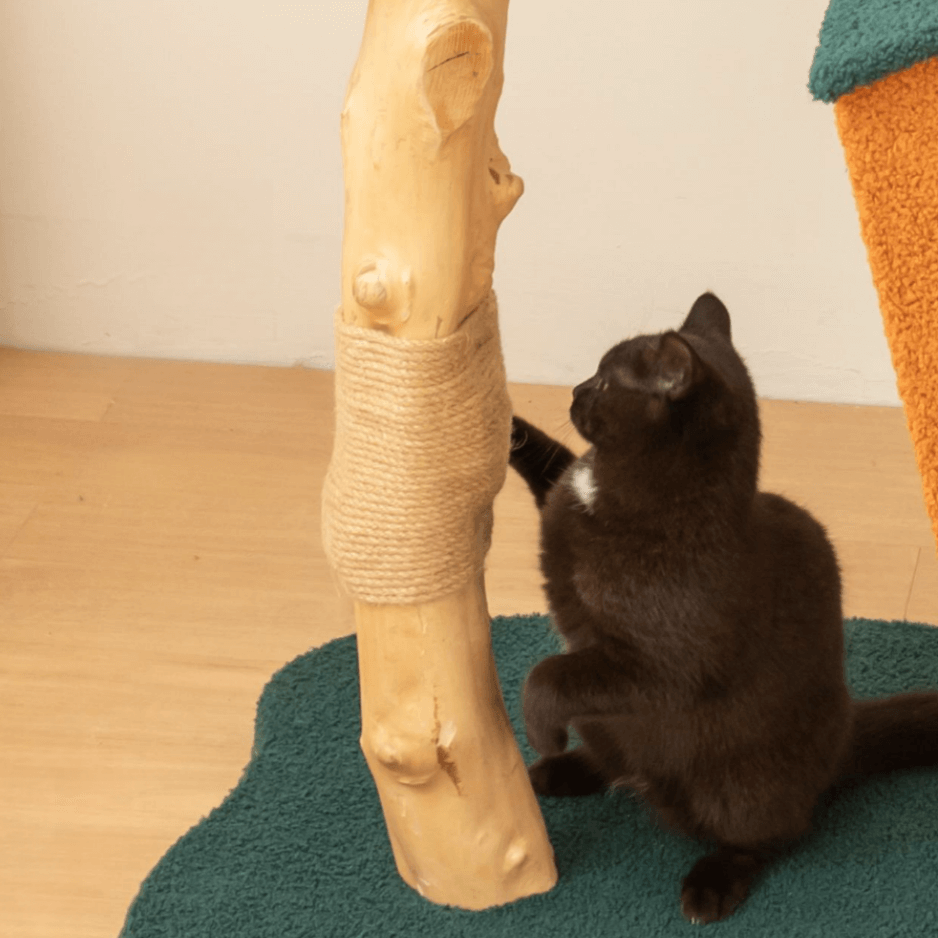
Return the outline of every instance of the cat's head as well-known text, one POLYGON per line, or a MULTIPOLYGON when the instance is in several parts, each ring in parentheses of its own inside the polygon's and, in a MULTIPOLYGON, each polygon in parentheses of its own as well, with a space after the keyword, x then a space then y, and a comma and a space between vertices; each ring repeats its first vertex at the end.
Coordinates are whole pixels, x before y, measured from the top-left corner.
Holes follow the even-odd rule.
POLYGON ((638 337, 621 342, 604 355, 595 376, 575 388, 570 418, 581 436, 598 448, 629 445, 642 430, 682 430, 693 425, 717 428, 755 413, 755 395, 747 369, 733 346, 729 313, 723 303, 709 292, 698 297, 679 330, 638 337))

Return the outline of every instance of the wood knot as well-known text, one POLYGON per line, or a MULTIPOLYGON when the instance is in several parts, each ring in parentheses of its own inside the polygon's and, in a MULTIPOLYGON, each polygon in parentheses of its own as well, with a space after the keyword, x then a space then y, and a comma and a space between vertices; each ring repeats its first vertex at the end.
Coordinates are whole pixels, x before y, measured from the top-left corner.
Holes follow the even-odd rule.
POLYGON ((352 295, 357 304, 368 311, 374 324, 385 326, 406 322, 410 316, 413 285, 409 268, 397 269, 387 257, 364 257, 352 281, 352 295))
POLYGON ((363 267, 356 276, 353 285, 353 296, 360 305, 370 310, 387 305, 388 291, 385 277, 379 269, 376 262, 372 262, 363 267))
POLYGON ((369 740, 364 740, 374 758, 401 784, 415 787, 427 784, 440 770, 436 747, 426 741, 391 733, 386 727, 379 725, 374 728, 369 740))
POLYGON ((473 114, 490 77, 493 66, 493 39, 491 33, 483 23, 470 19, 463 19, 440 28, 429 40, 424 59, 424 89, 427 101, 441 131, 448 135, 465 123, 473 114))
POLYGON ((527 841, 521 837, 515 837, 508 846, 504 857, 503 866, 505 873, 510 873, 515 871, 523 865, 528 858, 529 853, 527 841))

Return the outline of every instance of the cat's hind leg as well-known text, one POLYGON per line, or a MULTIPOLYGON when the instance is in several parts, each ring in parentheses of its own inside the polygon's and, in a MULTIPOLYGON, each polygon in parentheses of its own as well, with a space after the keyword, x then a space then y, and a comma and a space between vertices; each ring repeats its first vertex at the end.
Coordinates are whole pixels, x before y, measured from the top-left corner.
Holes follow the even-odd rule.
POLYGON ((769 860, 768 851, 747 850, 725 845, 711 854, 704 856, 697 862, 683 881, 681 897, 682 912, 685 918, 696 924, 706 924, 724 919, 732 914, 749 893, 754 880, 769 860))
POLYGON ((770 777, 777 783, 774 791, 766 784, 765 775, 748 778, 748 792, 739 784, 712 788, 699 784, 694 791, 696 802, 690 818, 698 818, 698 824, 683 825, 684 830, 716 845, 715 851, 700 858, 683 880, 681 896, 682 912, 687 919, 703 924, 721 920, 732 914, 749 893, 756 879, 765 868, 799 841, 810 829, 814 805, 818 797, 814 784, 796 784, 793 771, 783 777, 770 777))
POLYGON ((542 758, 529 767, 529 774, 532 786, 538 794, 552 796, 582 796, 594 794, 603 791, 607 786, 607 781, 596 767, 583 746, 557 755, 542 758))

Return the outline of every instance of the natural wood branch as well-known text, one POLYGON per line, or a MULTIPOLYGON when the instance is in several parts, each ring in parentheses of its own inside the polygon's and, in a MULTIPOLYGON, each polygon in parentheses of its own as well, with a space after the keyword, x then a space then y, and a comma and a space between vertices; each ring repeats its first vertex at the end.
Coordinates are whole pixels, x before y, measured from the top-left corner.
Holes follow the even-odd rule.
POLYGON ((496 229, 520 196, 524 187, 499 148, 494 129, 494 115, 501 88, 507 0, 371 0, 360 56, 351 79, 341 121, 346 184, 346 214, 342 276, 343 311, 347 322, 381 327, 401 336, 424 337, 451 333, 491 290, 496 229))
POLYGON ((477 581, 455 596, 420 606, 373 606, 356 603, 362 695, 362 747, 379 792, 398 869, 405 882, 433 901, 477 910, 550 889, 556 881, 552 850, 504 709, 491 652, 488 615, 482 583, 477 581))
MULTIPOLYGON (((496 231, 524 188, 498 146, 493 124, 500 88, 508 0, 370 0, 360 56, 351 79, 341 123, 346 187, 346 217, 342 271, 343 317, 347 323, 380 329, 407 338, 434 338, 454 333, 491 290, 496 231)), ((432 901, 479 909, 550 889, 556 880, 552 849, 504 708, 492 656, 484 586, 480 578, 455 595, 417 606, 355 604, 362 689, 362 746, 378 788, 398 869, 409 884, 432 901)))

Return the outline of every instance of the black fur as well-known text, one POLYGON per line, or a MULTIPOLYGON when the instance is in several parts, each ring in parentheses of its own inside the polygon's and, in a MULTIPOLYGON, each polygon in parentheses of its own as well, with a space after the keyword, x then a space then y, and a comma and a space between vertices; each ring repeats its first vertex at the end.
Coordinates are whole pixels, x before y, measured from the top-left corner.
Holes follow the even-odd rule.
POLYGON ((844 776, 938 764, 938 693, 913 694, 859 704, 850 699, 844 678, 840 572, 835 554, 822 526, 807 512, 780 496, 757 491, 760 429, 756 396, 747 369, 732 345, 729 313, 718 298, 706 293, 696 301, 680 330, 623 341, 604 356, 595 375, 575 389, 570 419, 591 447, 581 459, 520 418, 514 420, 511 464, 525 479, 542 509, 542 568, 553 621, 568 649, 535 665, 524 686, 524 713, 529 739, 542 758, 530 768, 532 783, 541 795, 584 795, 617 785, 633 788, 672 828, 715 843, 715 851, 697 863, 682 882, 682 910, 688 919, 709 923, 731 915, 774 852, 807 832, 818 797, 844 776), (565 752, 570 725, 578 731, 583 746, 565 752))

